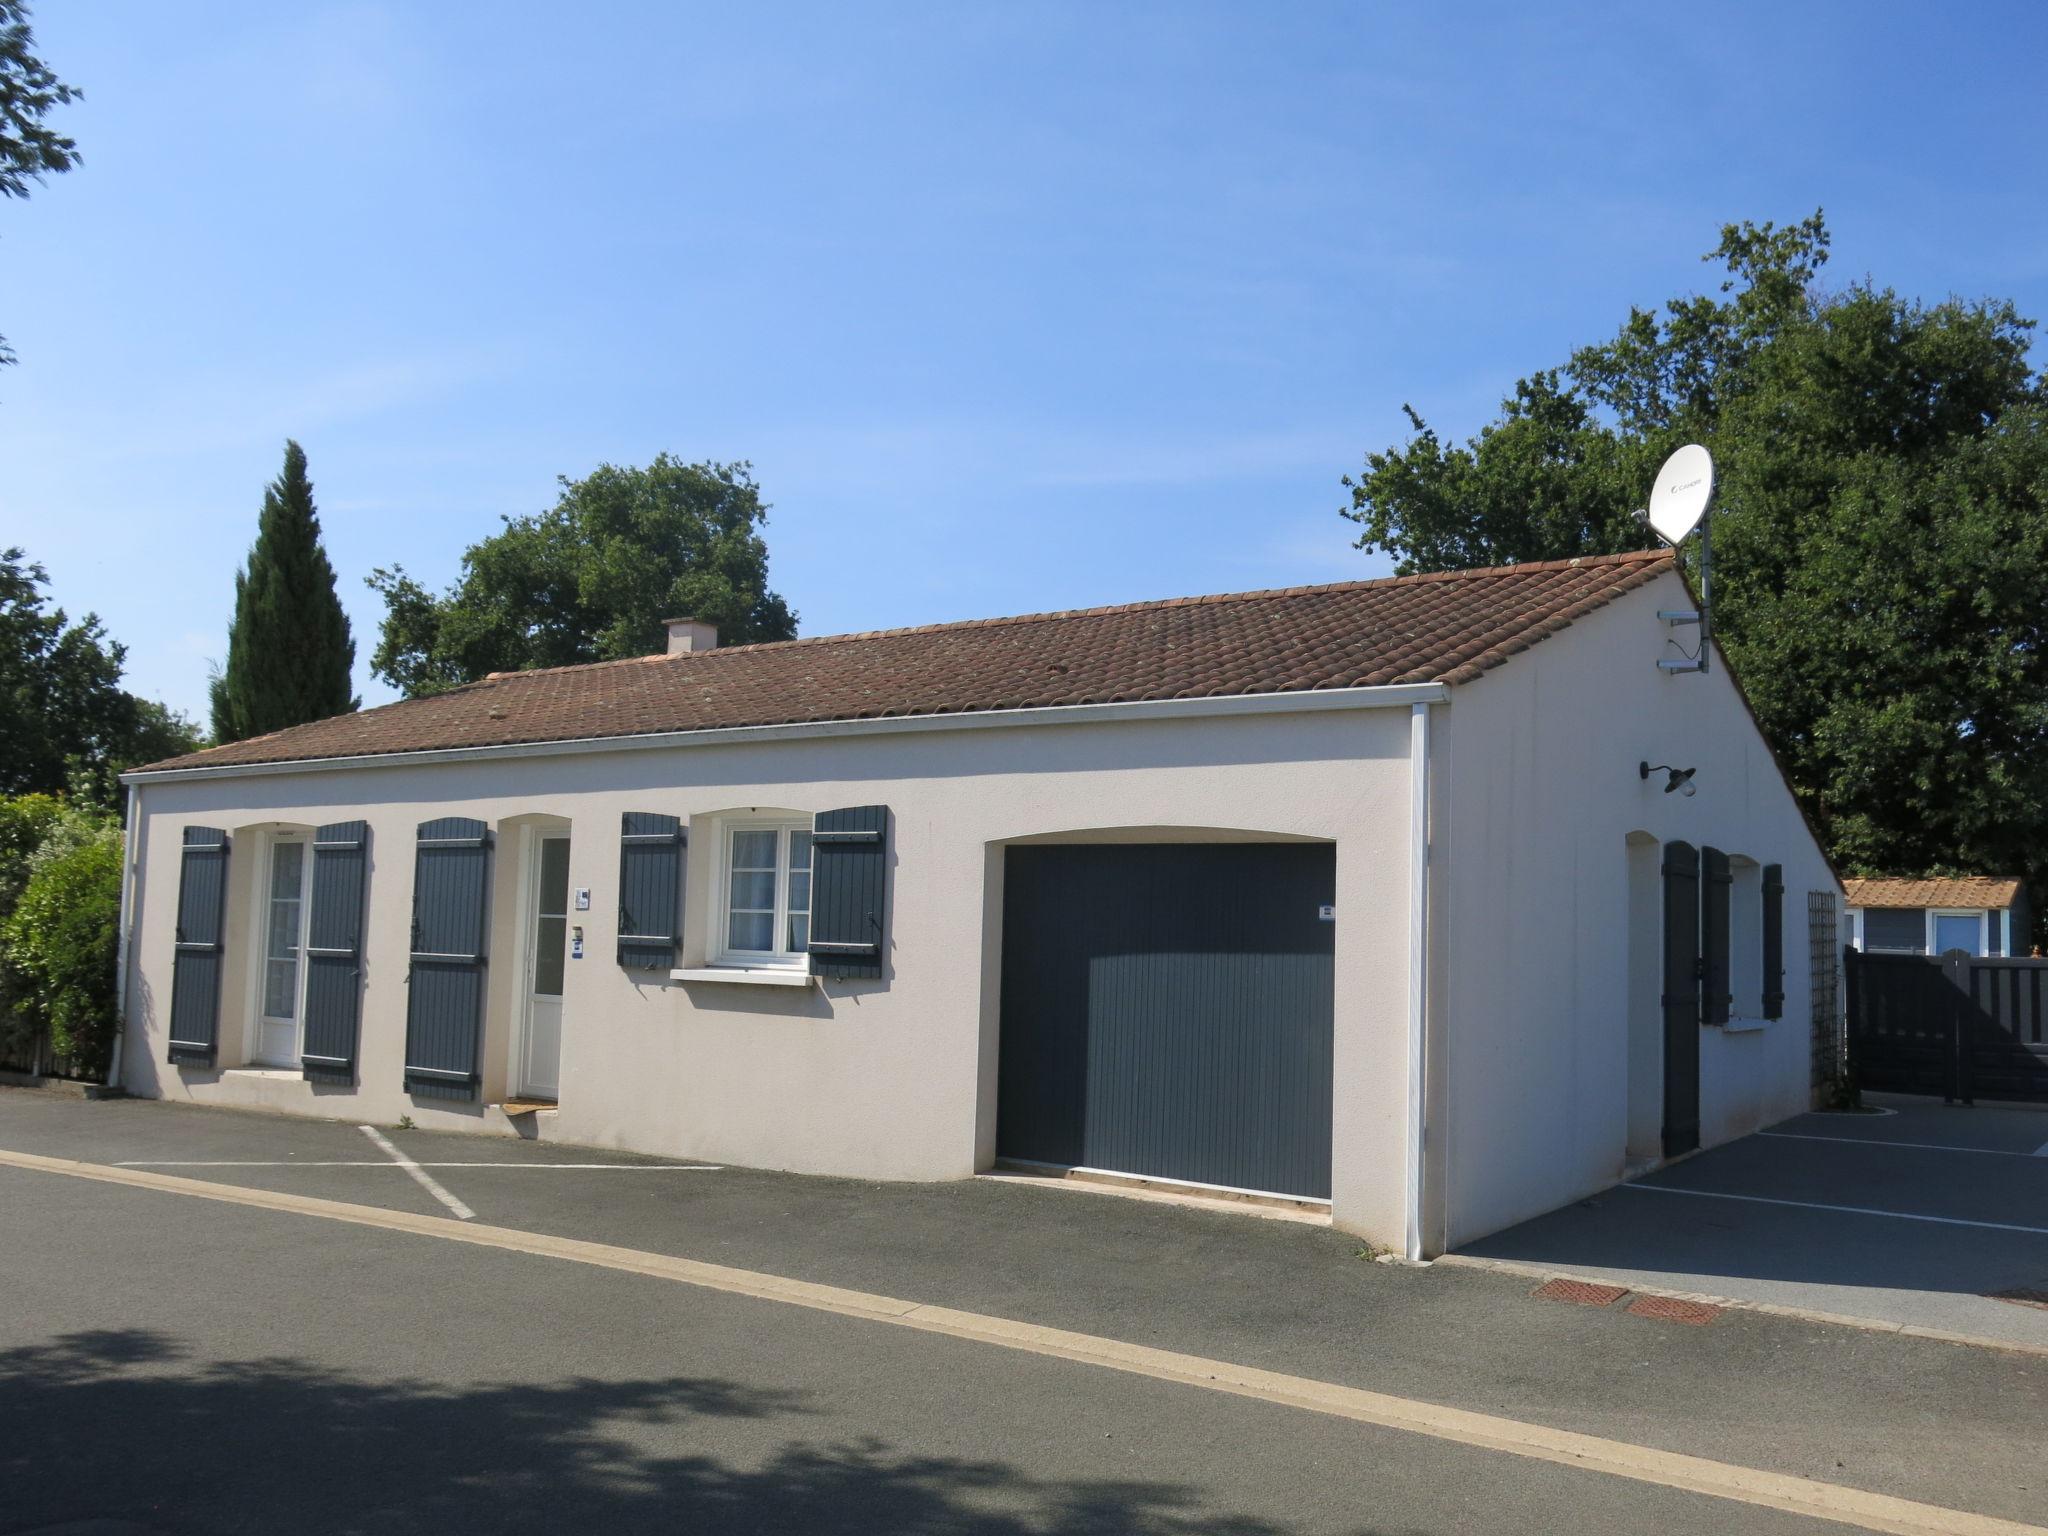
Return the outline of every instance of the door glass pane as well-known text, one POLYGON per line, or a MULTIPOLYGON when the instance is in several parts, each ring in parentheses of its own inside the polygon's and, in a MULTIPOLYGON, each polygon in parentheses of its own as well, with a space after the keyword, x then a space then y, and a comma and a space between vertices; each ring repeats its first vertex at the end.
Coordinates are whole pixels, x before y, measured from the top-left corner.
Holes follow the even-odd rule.
POLYGON ((279 842, 272 845, 270 901, 267 913, 263 1015, 272 1019, 287 1020, 295 1017, 299 939, 302 919, 302 893, 305 847, 299 842, 279 842))
POLYGON ((295 1000, 296 964, 289 960, 268 960, 266 965, 263 1015, 273 1019, 290 1020, 293 1016, 295 1000))
POLYGON ((544 916, 537 919, 533 991, 538 996, 561 996, 563 992, 567 919, 562 916, 544 916))
POLYGON ((544 914, 567 914, 570 841, 565 838, 549 838, 542 841, 538 889, 539 911, 544 914))
POLYGON ((1980 920, 1974 916, 1936 916, 1935 921, 1935 949, 1937 953, 1945 953, 1953 949, 1960 949, 1974 956, 1979 952, 1980 920))
POLYGON ((280 898, 297 899, 301 894, 301 881, 305 848, 300 842, 279 842, 273 846, 272 865, 272 895, 274 899, 280 898))
POLYGON ((563 989, 567 927, 569 839, 552 837, 540 840, 538 874, 535 893, 536 907, 532 991, 537 996, 561 997, 563 989))

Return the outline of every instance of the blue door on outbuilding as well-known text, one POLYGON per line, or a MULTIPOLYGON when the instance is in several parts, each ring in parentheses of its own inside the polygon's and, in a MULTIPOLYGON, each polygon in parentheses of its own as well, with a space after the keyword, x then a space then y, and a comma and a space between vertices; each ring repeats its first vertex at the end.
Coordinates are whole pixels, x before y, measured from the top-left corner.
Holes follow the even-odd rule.
POLYGON ((1304 1197, 1327 1198, 1330 1192, 1335 850, 1326 843, 1016 845, 1006 850, 997 1133, 998 1157, 1304 1197))

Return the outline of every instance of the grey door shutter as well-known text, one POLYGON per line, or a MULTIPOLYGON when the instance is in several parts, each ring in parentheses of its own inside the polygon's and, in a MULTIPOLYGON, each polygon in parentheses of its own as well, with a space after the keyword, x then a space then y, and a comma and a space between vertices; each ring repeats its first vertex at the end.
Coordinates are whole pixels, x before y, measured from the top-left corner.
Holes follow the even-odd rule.
POLYGON ((478 1062, 485 980, 486 920, 490 835, 484 822, 451 816, 420 824, 416 856, 404 1085, 409 1092, 430 1097, 473 1099, 480 1080, 478 1062))
POLYGON ((216 1061, 219 1005, 224 957, 224 912, 226 863, 230 845, 225 830, 191 825, 184 828, 176 928, 167 1060, 172 1064, 211 1066, 216 1061))
POLYGON ((625 968, 664 971, 675 965, 680 934, 682 860, 687 838, 678 817, 660 814, 627 812, 622 814, 617 949, 617 963, 625 968))
POLYGON ((308 1080, 353 1084, 355 1078, 361 995, 362 938, 369 827, 366 821, 357 820, 317 827, 312 846, 311 904, 308 920, 302 1070, 308 1080))
POLYGON ((810 928, 807 949, 813 972, 821 976, 874 979, 882 977, 886 927, 886 909, 888 809, 884 806, 867 806, 816 813, 812 837, 812 875, 810 928))
POLYGON ((1784 989, 1783 879, 1781 865, 1771 864, 1763 868, 1762 953, 1763 1013, 1766 1018, 1775 1020, 1783 1017, 1784 989))
POLYGON ((1662 864, 1664 921, 1663 1007, 1664 1019, 1664 1097, 1663 1148, 1668 1158, 1699 1146, 1699 950, 1699 855, 1691 844, 1678 841, 1665 844, 1662 864))
POLYGON ((1732 877, 1727 855, 1714 847, 1701 848, 1701 881, 1702 1023, 1723 1026, 1729 1021, 1732 998, 1730 963, 1730 930, 1732 877))

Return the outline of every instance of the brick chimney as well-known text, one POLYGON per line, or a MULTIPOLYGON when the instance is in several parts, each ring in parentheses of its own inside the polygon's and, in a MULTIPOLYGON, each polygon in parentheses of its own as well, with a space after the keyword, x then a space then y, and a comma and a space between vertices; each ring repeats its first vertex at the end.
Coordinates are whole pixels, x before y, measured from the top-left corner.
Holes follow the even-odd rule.
POLYGON ((716 648, 718 641, 718 630, 716 624, 693 617, 680 617, 663 620, 667 630, 667 654, 672 655, 705 651, 716 648))

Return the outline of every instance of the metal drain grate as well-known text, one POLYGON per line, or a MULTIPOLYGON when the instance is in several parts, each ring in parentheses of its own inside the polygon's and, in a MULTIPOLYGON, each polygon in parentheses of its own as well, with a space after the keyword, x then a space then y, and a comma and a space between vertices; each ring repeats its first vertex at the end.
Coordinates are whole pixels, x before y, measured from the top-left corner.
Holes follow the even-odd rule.
POLYGON ((1629 1314, 1696 1326, 1704 1326, 1719 1317, 1723 1309, 1717 1306, 1667 1297, 1641 1296, 1634 1300, 1626 1309, 1629 1314))
POLYGON ((1606 1307, 1627 1294, 1627 1288, 1570 1279, 1553 1279, 1536 1288, 1531 1294, 1540 1298, 1593 1307, 1606 1307))

